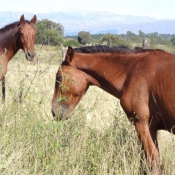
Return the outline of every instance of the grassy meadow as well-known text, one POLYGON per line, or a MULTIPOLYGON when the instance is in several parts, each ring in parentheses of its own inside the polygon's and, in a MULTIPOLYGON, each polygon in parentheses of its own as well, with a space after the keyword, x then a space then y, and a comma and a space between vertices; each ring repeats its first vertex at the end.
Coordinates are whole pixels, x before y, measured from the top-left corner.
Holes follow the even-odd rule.
MULTIPOLYGON (((22 51, 18 52, 11 61, 8 68, 8 72, 6 76, 6 99, 5 103, 0 105, 0 175, 142 175, 144 171, 139 169, 141 160, 143 164, 143 169, 149 173, 145 159, 141 157, 142 151, 134 127, 128 121, 120 105, 118 100, 100 89, 95 87, 91 87, 81 101, 75 110, 70 120, 55 122, 51 114, 51 103, 54 87, 55 79, 55 75, 61 61, 61 48, 57 47, 36 46, 37 54, 37 59, 33 62, 27 62, 22 51)), ((175 137, 164 131, 158 132, 161 157, 161 163, 164 175, 175 175, 175 137)))

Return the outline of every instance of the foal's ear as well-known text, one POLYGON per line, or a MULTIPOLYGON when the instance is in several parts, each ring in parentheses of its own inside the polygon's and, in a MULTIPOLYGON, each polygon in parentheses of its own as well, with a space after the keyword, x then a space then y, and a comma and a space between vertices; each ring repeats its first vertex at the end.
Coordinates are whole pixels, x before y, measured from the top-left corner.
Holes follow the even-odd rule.
POLYGON ((34 15, 30 22, 34 25, 36 23, 37 19, 36 15, 34 15))
POLYGON ((25 21, 24 14, 20 17, 20 24, 21 24, 25 21))
POLYGON ((72 47, 68 46, 68 48, 65 59, 67 62, 71 62, 74 55, 74 51, 72 47))

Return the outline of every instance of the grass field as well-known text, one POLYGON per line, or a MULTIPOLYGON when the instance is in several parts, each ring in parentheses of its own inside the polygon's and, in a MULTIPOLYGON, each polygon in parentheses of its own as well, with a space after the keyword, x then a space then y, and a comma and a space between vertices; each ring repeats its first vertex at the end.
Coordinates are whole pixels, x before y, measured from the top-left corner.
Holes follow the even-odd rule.
MULTIPOLYGON (((54 87, 55 79, 55 75, 61 60, 61 48, 43 47, 37 45, 37 59, 33 62, 27 62, 22 51, 18 52, 10 63, 8 72, 6 78, 6 102, 0 106, 0 175, 80 175, 142 175, 143 171, 139 169, 141 160, 143 163, 143 168, 149 173, 145 159, 141 159, 141 148, 134 127, 128 121, 120 105, 118 100, 105 92, 95 87, 91 87, 75 110, 70 120, 57 122, 53 120, 51 113, 51 103, 54 87)), ((175 137, 164 131, 159 131, 159 141, 161 157, 161 163, 164 175, 175 175, 175 137)))

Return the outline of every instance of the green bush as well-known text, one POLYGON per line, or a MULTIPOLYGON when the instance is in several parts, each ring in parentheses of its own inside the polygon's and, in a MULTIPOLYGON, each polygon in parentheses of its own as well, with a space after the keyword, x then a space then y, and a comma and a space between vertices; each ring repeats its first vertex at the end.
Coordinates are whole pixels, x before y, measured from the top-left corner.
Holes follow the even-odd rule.
POLYGON ((64 47, 68 47, 69 46, 74 47, 78 47, 82 46, 78 43, 79 42, 73 39, 69 39, 71 40, 65 40, 63 44, 64 47))
POLYGON ((52 21, 46 20, 48 19, 44 19, 42 20, 37 22, 36 24, 36 28, 38 32, 37 34, 36 41, 37 44, 50 45, 54 46, 58 45, 56 46, 61 46, 63 42, 63 34, 64 30, 62 25, 58 23, 58 24, 52 21))

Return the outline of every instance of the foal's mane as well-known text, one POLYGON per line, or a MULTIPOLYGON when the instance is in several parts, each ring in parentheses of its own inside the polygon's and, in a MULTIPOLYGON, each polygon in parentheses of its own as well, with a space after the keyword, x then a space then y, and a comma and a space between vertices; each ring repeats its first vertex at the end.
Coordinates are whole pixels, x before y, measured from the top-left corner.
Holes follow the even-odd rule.
POLYGON ((87 46, 78 48, 74 48, 74 52, 77 53, 88 53, 86 54, 91 53, 124 53, 122 54, 127 53, 125 54, 134 53, 141 53, 154 51, 159 49, 144 49, 141 47, 136 47, 133 49, 128 48, 130 47, 124 46, 115 46, 111 47, 104 45, 98 45, 96 46, 87 46))

